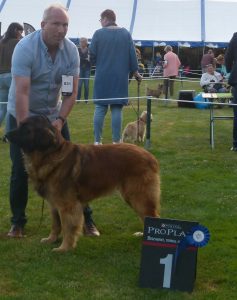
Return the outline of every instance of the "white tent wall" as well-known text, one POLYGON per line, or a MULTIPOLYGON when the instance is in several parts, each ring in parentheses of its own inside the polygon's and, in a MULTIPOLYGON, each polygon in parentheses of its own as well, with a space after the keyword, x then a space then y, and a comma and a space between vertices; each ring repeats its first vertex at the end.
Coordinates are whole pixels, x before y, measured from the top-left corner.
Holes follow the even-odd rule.
POLYGON ((201 17, 200 0, 150 0, 148 1, 138 1, 135 23, 133 33, 133 39, 138 40, 173 41, 200 41, 201 33, 201 17))
MULTIPOLYGON (((70 38, 77 38, 84 36, 91 38, 94 32, 101 26, 99 21, 101 12, 106 9, 109 8, 115 11, 119 25, 128 29, 129 31, 133 8, 133 0, 85 0, 70 0, 69 13, 70 19, 68 32, 67 36, 70 38)), ((53 3, 60 3, 66 6, 68 2, 67 0, 39 0, 6 0, 6 1, 0 14, 0 21, 2 24, 2 34, 6 31, 8 26, 11 22, 28 23, 32 25, 35 29, 39 29, 44 9, 49 5, 53 3)), ((2 0, 0 0, 0 6, 2 0)))
MULTIPOLYGON (((50 0, 6 0, 5 4, 0 14, 0 21, 2 24, 2 35, 7 29, 8 25, 12 22, 18 22, 23 24, 23 22, 31 24, 35 29, 39 29, 44 9, 51 4, 56 2, 66 6, 67 0, 57 0, 54 1, 50 0)), ((0 6, 2 1, 0 0, 0 6)))
POLYGON ((101 12, 108 8, 114 10, 116 14, 118 25, 127 28, 129 31, 131 19, 133 6, 133 0, 85 0, 72 0, 69 9, 69 13, 70 19, 68 37, 72 38, 85 37, 91 38, 96 30, 102 26, 99 21, 101 12))
POLYGON ((205 29, 206 35, 205 40, 208 42, 229 42, 235 31, 237 31, 237 0, 208 0, 206 3, 206 16, 205 21, 206 27, 205 25, 206 31, 205 29))
POLYGON ((0 0, 0 12, 1 32, 4 33, 11 22, 30 23, 35 29, 39 29, 44 9, 50 4, 57 2, 69 7, 70 22, 67 36, 70 38, 77 38, 83 36, 91 38, 95 30, 100 28, 100 14, 104 9, 109 8, 114 10, 117 16, 117 24, 130 30, 134 7, 135 9, 135 16, 132 34, 134 40, 159 41, 169 41, 202 42, 203 38, 202 31, 202 25, 205 25, 204 32, 205 41, 214 43, 218 42, 227 43, 230 39, 234 31, 237 31, 237 0, 70 0, 0 0), (201 9, 202 3, 204 6, 205 18, 203 24, 201 17, 201 9))

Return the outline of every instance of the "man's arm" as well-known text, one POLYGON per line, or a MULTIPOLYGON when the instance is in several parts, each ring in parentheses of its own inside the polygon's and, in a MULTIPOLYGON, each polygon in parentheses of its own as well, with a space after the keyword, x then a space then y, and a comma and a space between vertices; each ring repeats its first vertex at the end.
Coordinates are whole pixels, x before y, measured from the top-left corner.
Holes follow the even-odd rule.
POLYGON ((16 118, 18 126, 19 124, 19 123, 27 117, 28 117, 29 111, 29 103, 30 83, 30 79, 29 77, 25 77, 15 76, 13 80, 15 80, 16 88, 16 118))
POLYGON ((51 123, 54 125, 60 132, 64 124, 64 120, 66 120, 74 105, 76 100, 78 88, 78 77, 74 77, 73 80, 73 91, 71 96, 64 96, 63 99, 60 111, 58 117, 60 117, 51 123))

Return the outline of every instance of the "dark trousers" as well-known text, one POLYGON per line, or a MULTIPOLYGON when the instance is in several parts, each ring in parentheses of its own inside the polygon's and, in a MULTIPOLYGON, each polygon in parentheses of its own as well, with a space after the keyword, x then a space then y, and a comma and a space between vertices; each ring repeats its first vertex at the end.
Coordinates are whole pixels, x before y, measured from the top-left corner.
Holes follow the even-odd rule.
POLYGON ((174 78, 175 80, 176 76, 171 76, 169 77, 164 79, 163 85, 164 85, 163 87, 163 91, 165 95, 165 97, 167 100, 169 95, 172 96, 173 96, 174 90, 174 78))
POLYGON ((82 87, 84 83, 84 99, 87 100, 88 100, 89 96, 89 81, 90 73, 90 69, 86 69, 82 68, 80 70, 80 77, 78 86, 78 90, 77 99, 80 100, 81 98, 82 87))
MULTIPOLYGON (((234 119, 233 120, 233 147, 237 147, 237 105, 235 106, 233 106, 234 119)), ((233 100, 233 103, 236 104, 237 104, 237 86, 235 86, 232 88, 233 98, 234 96, 233 100)))
MULTIPOLYGON (((21 150, 17 145, 10 143, 10 156, 12 163, 12 168, 10 182, 10 205, 12 214, 11 221, 12 224, 22 227, 26 224, 27 220, 26 216, 25 211, 27 205, 28 197, 28 176, 26 172, 24 167, 23 158, 21 150)), ((63 136, 66 140, 70 140, 70 135, 68 126, 66 121, 63 127, 61 132, 63 136)), ((91 217, 92 211, 90 207, 86 205, 84 212, 85 222, 91 221, 91 217)), ((9 130, 14 130, 17 126, 16 119, 11 115, 9 115, 9 130)))

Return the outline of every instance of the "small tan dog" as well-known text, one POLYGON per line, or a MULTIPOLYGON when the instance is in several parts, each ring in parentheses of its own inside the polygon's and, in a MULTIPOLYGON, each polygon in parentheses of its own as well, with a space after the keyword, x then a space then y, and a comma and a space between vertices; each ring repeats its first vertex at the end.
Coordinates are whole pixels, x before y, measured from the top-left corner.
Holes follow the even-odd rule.
MULTIPOLYGON (((122 137, 122 142, 128 143, 143 142, 146 134, 147 115, 147 111, 143 111, 140 116, 139 118, 140 119, 133 122, 128 123, 123 132, 122 137)), ((152 113, 151 115, 151 122, 152 120, 152 113)))
POLYGON ((161 97, 160 96, 163 92, 163 84, 158 84, 158 85, 156 90, 148 88, 147 87, 146 95, 148 96, 152 96, 157 98, 161 97))

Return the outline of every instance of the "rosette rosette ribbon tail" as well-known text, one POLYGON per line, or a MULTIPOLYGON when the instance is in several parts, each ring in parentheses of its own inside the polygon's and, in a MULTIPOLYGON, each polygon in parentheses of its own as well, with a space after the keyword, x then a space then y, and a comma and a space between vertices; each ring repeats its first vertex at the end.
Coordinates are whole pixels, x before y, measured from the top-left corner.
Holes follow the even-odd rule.
POLYGON ((179 257, 180 253, 189 247, 197 247, 197 248, 206 246, 208 243, 210 239, 210 235, 209 230, 205 227, 201 225, 197 225, 197 226, 192 227, 189 232, 187 232, 186 236, 181 240, 176 249, 174 260, 174 267, 173 269, 175 273, 175 271, 178 257, 179 257))

